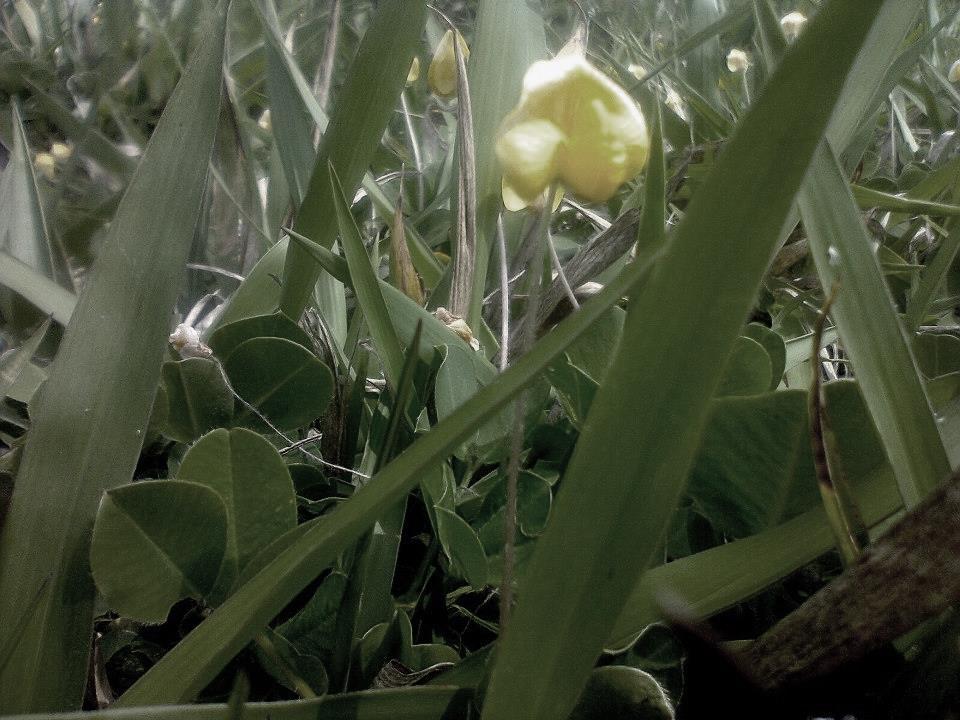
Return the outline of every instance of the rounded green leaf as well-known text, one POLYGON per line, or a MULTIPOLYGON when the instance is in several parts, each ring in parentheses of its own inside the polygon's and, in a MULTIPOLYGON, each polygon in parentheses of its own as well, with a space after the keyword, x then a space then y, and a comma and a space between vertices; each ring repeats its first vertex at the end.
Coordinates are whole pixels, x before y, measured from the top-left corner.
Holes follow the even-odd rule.
POLYGON ((94 526, 90 555, 94 580, 110 607, 133 619, 156 623, 164 621, 171 604, 188 597, 202 599, 213 589, 224 555, 226 544, 227 516, 223 501, 210 488, 194 483, 170 480, 136 482, 108 491, 103 495, 94 526))
POLYGON ((311 346, 310 336, 298 325, 280 312, 267 315, 258 315, 242 319, 220 326, 210 337, 208 343, 210 347, 219 358, 223 359, 229 356, 239 345, 248 340, 261 337, 274 337, 287 339, 300 345, 309 350, 311 346))
POLYGON ((230 591, 239 570, 263 548, 297 524, 296 504, 293 484, 285 463, 275 447, 255 432, 239 428, 230 430, 219 429, 205 435, 185 454, 176 478, 203 484, 217 492, 227 507, 227 535, 226 556, 217 585, 217 596, 230 591))
MULTIPOLYGON (((333 379, 329 369, 303 346, 286 339, 270 337, 262 337, 248 340, 239 345, 225 360, 224 367, 234 389, 245 402, 253 406, 277 429, 286 430, 304 426, 321 415, 332 397, 333 379)), ((238 420, 259 429, 265 428, 264 422, 244 406, 237 413, 238 420)))
POLYGON ((768 354, 771 364, 771 381, 768 390, 776 390, 780 383, 786 367, 786 346, 784 340, 778 333, 759 323, 749 323, 744 330, 745 336, 758 342, 768 354))
POLYGON ((162 383, 166 393, 168 410, 165 426, 165 434, 172 439, 184 442, 191 442, 211 429, 229 424, 233 418, 234 398, 225 381, 219 364, 214 360, 202 358, 191 358, 181 361, 171 361, 164 363, 162 370, 162 383))
POLYGON ((435 508, 439 535, 442 546, 459 574, 474 588, 478 589, 486 586, 488 570, 486 554, 478 536, 470 526, 455 513, 440 507, 435 508))
POLYGON ((724 372, 715 396, 750 395, 767 391, 771 383, 772 371, 771 359, 762 345, 757 341, 742 336, 737 338, 729 355, 724 372))

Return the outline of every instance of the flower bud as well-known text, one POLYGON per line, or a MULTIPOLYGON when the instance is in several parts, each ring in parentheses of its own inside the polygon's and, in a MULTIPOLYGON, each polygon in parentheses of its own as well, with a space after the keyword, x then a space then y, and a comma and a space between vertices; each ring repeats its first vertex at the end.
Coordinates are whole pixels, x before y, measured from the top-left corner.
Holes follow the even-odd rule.
POLYGON ((194 357, 210 357, 213 351, 201 341, 200 333, 193 327, 185 323, 181 323, 176 328, 173 333, 169 336, 168 341, 179 353, 183 358, 194 357))
POLYGON ((414 56, 410 68, 409 67, 406 84, 410 85, 414 83, 419 79, 421 70, 421 64, 418 56, 414 56))
POLYGON ((949 71, 948 76, 948 80, 953 83, 960 82, 960 60, 956 60, 952 65, 949 71))
POLYGON ((465 63, 469 56, 469 49, 463 37, 458 31, 448 30, 442 38, 436 50, 428 70, 428 83, 434 94, 445 98, 457 93, 457 66, 454 45, 454 36, 465 63))
POLYGON ((808 21, 807 17, 799 12, 795 11, 789 13, 781 18, 780 23, 783 33, 787 41, 791 42, 795 41, 808 21))
POLYGON ((646 163, 649 153, 649 137, 643 116, 633 99, 618 85, 594 67, 581 55, 572 55, 534 63, 525 74, 520 102, 502 123, 496 144, 496 152, 502 167, 504 183, 523 203, 532 204, 553 182, 560 182, 579 196, 591 202, 603 202, 609 199, 621 185, 640 171, 646 163))
POLYGON ((746 72, 750 66, 749 58, 745 52, 737 48, 731 49, 726 58, 726 64, 729 71, 733 73, 742 74, 746 72))

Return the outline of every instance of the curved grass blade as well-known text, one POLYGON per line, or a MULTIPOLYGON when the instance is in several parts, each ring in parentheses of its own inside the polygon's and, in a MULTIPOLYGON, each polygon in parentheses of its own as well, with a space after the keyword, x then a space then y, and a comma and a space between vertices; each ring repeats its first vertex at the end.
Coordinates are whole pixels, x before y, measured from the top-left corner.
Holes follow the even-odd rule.
POLYGON ((19 294, 45 313, 49 314, 62 325, 67 326, 77 301, 76 296, 55 282, 5 252, 0 251, 0 284, 19 294))
POLYGON ((631 304, 619 350, 599 390, 568 468, 546 533, 539 539, 521 587, 519 605, 503 638, 484 703, 483 718, 491 720, 520 717, 530 720, 564 717, 572 709, 625 601, 652 557, 679 500, 727 356, 754 299, 783 224, 838 99, 848 73, 882 4, 881 0, 855 3, 833 2, 821 11, 778 69, 724 151, 706 183, 693 198, 654 275, 631 304), (705 314, 703 297, 712 298, 705 314))
MULTIPOLYGON (((324 134, 307 191, 298 213, 295 225, 296 231, 328 249, 332 246, 338 230, 334 199, 329 180, 328 164, 333 164, 348 194, 355 192, 377 147, 406 79, 406 75, 425 21, 426 6, 422 0, 388 0, 379 5, 371 25, 364 35, 336 109, 324 134)), ((284 269, 280 309, 296 321, 306 306, 320 272, 308 253, 298 245, 288 248, 284 269)), ((345 312, 341 291, 340 297, 326 296, 324 311, 345 312)), ((337 325, 339 318, 327 317, 328 324, 337 325)))
POLYGON ((817 151, 808 178, 799 194, 798 201, 821 283, 825 289, 838 283, 839 289, 833 312, 839 334, 852 361, 867 404, 879 430, 895 473, 905 505, 912 507, 949 475, 950 464, 908 341, 895 309, 881 268, 856 203, 837 161, 825 142, 817 151))
POLYGON ((336 171, 331 163, 328 167, 334 209, 340 232, 341 243, 350 271, 353 288, 383 363, 386 378, 392 387, 397 391, 404 360, 401 346, 380 291, 380 285, 372 267, 357 226, 352 216, 336 171))
POLYGON ((219 111, 225 13, 222 5, 198 51, 170 100, 105 239, 92 274, 76 308, 37 406, 0 543, 0 617, 13 618, 28 604, 35 609, 27 628, 0 622, 0 647, 13 634, 22 633, 0 675, 0 705, 6 713, 79 708, 85 685, 94 596, 87 553, 89 532, 102 491, 129 481, 139 455, 156 388, 168 325, 200 209, 219 111))

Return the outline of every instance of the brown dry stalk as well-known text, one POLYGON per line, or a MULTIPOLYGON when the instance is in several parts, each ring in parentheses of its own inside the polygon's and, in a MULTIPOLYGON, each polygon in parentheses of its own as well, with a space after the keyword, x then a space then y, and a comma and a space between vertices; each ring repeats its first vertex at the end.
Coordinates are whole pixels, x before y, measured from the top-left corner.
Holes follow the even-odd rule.
POLYGON ((753 643, 742 657, 759 684, 769 689, 818 677, 859 658, 893 640, 960 601, 960 473, 955 473, 949 480, 908 513, 880 539, 864 551, 859 561, 753 643))

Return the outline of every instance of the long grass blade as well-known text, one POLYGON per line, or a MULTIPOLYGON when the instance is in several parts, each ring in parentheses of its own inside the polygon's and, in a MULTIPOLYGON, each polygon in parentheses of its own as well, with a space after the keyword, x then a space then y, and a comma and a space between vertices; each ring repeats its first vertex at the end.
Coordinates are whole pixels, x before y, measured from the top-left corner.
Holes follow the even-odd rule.
POLYGON ((0 706, 6 712, 70 710, 80 706, 86 679, 94 597, 87 555, 90 528, 102 490, 127 482, 137 462, 158 380, 164 342, 200 208, 219 112, 225 9, 221 6, 205 38, 169 103, 104 240, 97 263, 78 304, 38 402, 0 543, 0 617, 15 618, 26 607, 32 608, 26 625, 0 622, 0 647, 11 634, 21 634, 0 675, 0 706))

